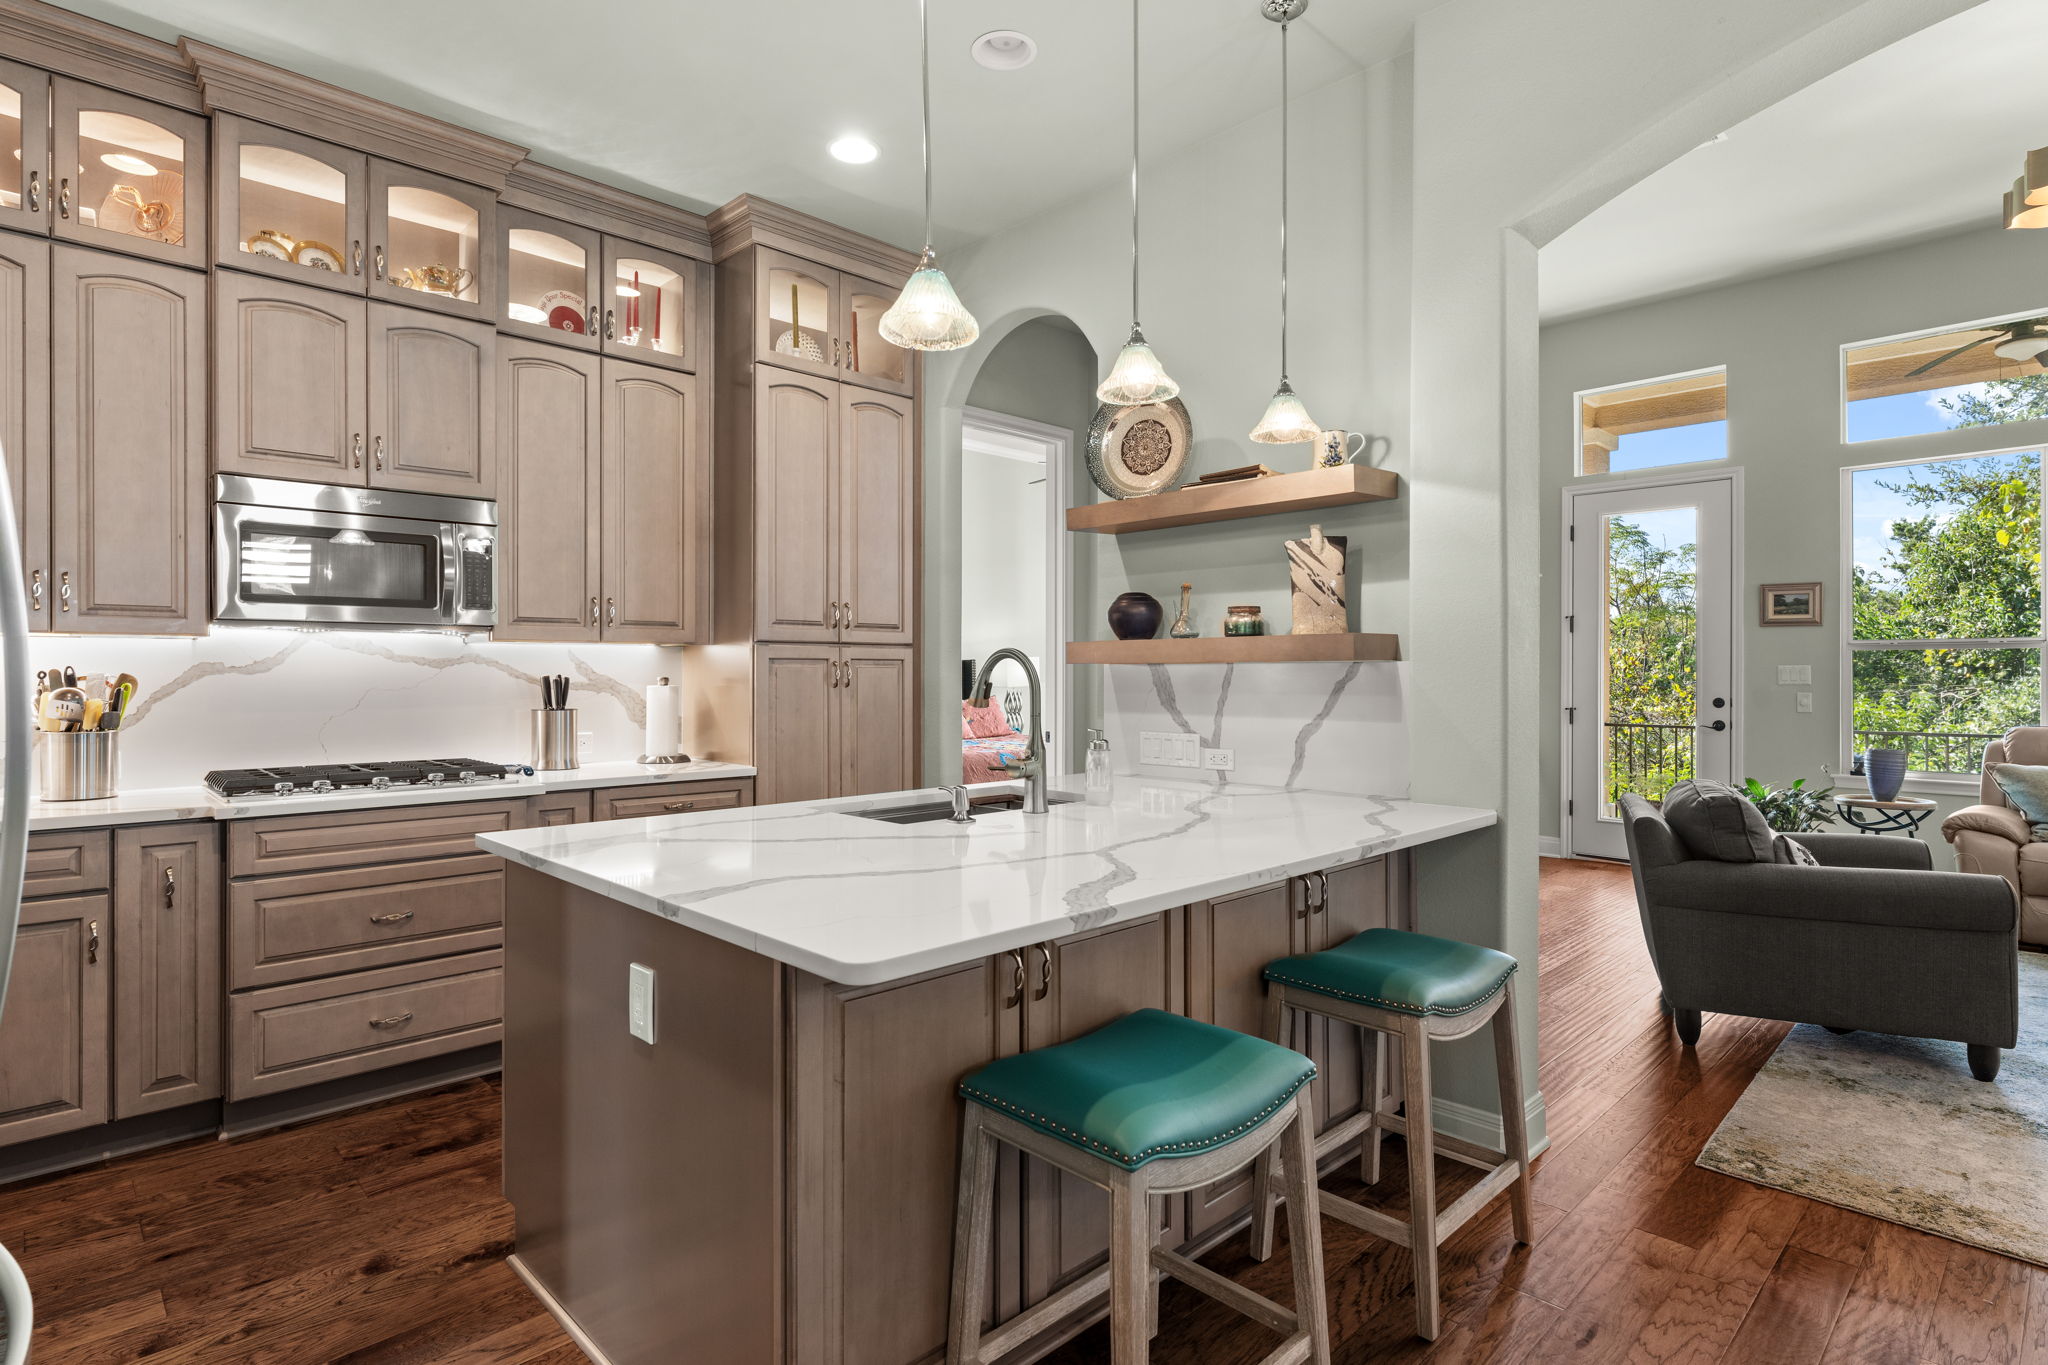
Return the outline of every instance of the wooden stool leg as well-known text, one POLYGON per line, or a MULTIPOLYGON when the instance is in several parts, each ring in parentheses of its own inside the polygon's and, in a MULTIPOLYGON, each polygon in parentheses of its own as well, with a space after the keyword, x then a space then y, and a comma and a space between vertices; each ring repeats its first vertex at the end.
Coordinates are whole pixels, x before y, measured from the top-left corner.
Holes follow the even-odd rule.
POLYGON ((979 1106, 968 1104, 964 1114, 956 1217, 947 1358, 948 1365, 981 1365, 980 1344, 989 1273, 996 1174, 996 1139, 981 1126, 979 1106))
POLYGON ((1510 977, 1504 989, 1504 998, 1492 1019, 1506 1155, 1518 1164, 1519 1176, 1509 1190, 1516 1239, 1526 1245, 1534 1242, 1525 1111, 1522 1096, 1514 980, 1510 977))
MULTIPOLYGON (((1160 1331, 1159 1322, 1160 1299, 1165 1277, 1163 1273, 1148 1264, 1146 1282, 1148 1325, 1148 1338, 1156 1339, 1160 1331)), ((1153 1223, 1153 1243, 1155 1247, 1162 1241, 1166 1230, 1153 1223)))
POLYGON ((1266 1150, 1270 1152, 1285 1144, 1285 1175, 1296 1314, 1301 1326, 1310 1333, 1312 1365, 1330 1365, 1331 1356, 1323 1262, 1319 1196, 1317 1190, 1314 1121, 1314 1110, 1308 1086, 1297 1092, 1290 1130, 1266 1150))
POLYGON ((1112 1365, 1148 1365, 1150 1352, 1150 1310, 1147 1303, 1154 1293, 1150 1253, 1155 1235, 1150 1216, 1150 1203, 1141 1169, 1111 1189, 1111 1309, 1112 1365))
MULTIPOLYGON (((1252 1193, 1252 1222, 1250 1234, 1250 1254, 1255 1260, 1263 1262, 1271 1257, 1275 1236, 1276 1165, 1280 1156, 1277 1142, 1268 1146, 1256 1159, 1252 1193)), ((1283 988, 1276 983, 1267 983, 1262 1035, 1267 1040, 1286 1047, 1287 1012, 1283 988)))
POLYGON ((1409 1222, 1416 1297, 1417 1332, 1423 1339, 1434 1341, 1440 1330, 1440 1316, 1431 1074, 1428 1041, 1420 1018, 1403 1022, 1401 1037, 1406 1114, 1405 1123, 1409 1181, 1409 1222))
POLYGON ((1363 1093, 1368 1122, 1363 1138, 1360 1167, 1361 1180, 1368 1186, 1377 1184, 1381 1174, 1381 1152, 1383 1131, 1379 1121, 1379 1107, 1384 1069, 1383 1056, 1386 1037, 1375 1029, 1361 1029, 1361 1058, 1363 1070, 1363 1093))

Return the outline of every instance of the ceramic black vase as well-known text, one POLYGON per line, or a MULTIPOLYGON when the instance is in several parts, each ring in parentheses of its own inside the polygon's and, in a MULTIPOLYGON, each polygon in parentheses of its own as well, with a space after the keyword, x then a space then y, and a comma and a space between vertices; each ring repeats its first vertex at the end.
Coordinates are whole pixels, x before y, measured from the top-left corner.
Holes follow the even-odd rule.
POLYGON ((1120 594, 1109 607, 1106 619, 1117 638, 1125 640, 1150 639, 1156 636, 1164 616, 1162 604, 1148 593, 1132 591, 1120 594))

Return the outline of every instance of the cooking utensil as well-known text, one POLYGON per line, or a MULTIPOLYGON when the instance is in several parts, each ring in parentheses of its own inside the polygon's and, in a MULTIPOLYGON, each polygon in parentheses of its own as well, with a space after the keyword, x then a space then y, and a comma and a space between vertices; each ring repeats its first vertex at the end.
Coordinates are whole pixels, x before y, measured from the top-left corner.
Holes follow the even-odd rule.
POLYGON ((81 729, 88 731, 94 731, 101 728, 101 721, 106 708, 106 703, 100 699, 88 697, 83 703, 83 711, 81 729))
POLYGON ((84 715, 85 696, 77 687, 67 686, 52 691, 48 696, 45 708, 45 728, 55 731, 68 731, 80 729, 84 715))
POLYGON ((68 688, 77 688, 77 675, 75 669, 67 665, 63 670, 64 685, 68 688))

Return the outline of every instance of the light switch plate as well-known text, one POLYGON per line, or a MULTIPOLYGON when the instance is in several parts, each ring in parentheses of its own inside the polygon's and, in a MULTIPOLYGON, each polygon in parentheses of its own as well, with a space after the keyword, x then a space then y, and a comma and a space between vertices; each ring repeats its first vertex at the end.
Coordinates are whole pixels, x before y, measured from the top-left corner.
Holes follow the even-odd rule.
POLYGON ((1207 769, 1229 771, 1234 770, 1234 749, 1217 747, 1204 749, 1202 753, 1202 766, 1207 769))
POLYGON ((631 963, 629 967, 629 1034, 651 1045, 656 1042, 656 1003, 655 990, 656 978, 654 969, 643 964, 631 963))
POLYGON ((1802 691, 1796 694, 1796 709, 1798 713, 1811 713, 1813 709, 1813 693, 1802 691))
POLYGON ((1139 736, 1139 763, 1160 766, 1194 768, 1201 766, 1200 744, 1197 736, 1184 732, 1141 732, 1139 736))
POLYGON ((1812 681, 1812 669, 1810 665, 1797 665, 1779 664, 1777 668, 1777 681, 1779 685, 1810 685, 1812 681))

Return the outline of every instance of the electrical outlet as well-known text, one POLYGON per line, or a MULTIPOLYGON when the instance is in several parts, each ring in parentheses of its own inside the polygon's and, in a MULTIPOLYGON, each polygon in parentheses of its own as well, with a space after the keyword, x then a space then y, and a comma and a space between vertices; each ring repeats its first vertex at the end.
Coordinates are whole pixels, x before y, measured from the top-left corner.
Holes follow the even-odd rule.
POLYGON ((1218 748, 1206 748, 1202 753, 1202 766, 1207 769, 1229 771, 1234 770, 1234 750, 1230 748, 1218 748))
POLYGON ((1139 736, 1139 763, 1159 766, 1195 768, 1201 766, 1200 746, 1197 736, 1183 732, 1141 732, 1139 736))
POLYGON ((1802 691, 1796 694, 1796 709, 1798 713, 1813 713, 1813 696, 1811 692, 1802 691))
POLYGON ((592 752, 594 732, 586 730, 577 731, 577 752, 579 760, 588 759, 592 752))
POLYGON ((631 1036, 651 1045, 656 1041, 655 971, 651 967, 633 962, 629 966, 629 1032, 631 1036))
POLYGON ((1795 665, 1779 664, 1777 668, 1777 681, 1779 685, 1810 685, 1812 681, 1812 669, 1810 665, 1795 665))

